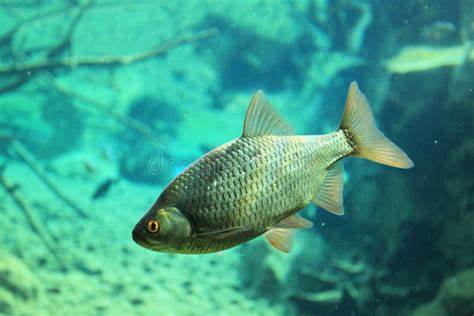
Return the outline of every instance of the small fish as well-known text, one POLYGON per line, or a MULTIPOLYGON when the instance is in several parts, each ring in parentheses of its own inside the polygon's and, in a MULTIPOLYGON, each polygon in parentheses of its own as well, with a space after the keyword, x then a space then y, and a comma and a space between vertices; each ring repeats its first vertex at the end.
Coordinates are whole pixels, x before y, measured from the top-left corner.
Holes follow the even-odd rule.
POLYGON ((354 81, 350 86, 342 121, 338 129, 333 133, 322 135, 293 136, 290 128, 272 108, 261 91, 256 92, 249 105, 244 123, 242 136, 211 151, 190 165, 168 185, 151 208, 136 225, 132 233, 133 241, 146 248, 161 252, 199 254, 222 251, 263 235, 274 248, 287 253, 291 251, 293 230, 312 227, 312 223, 295 213, 312 203, 338 215, 344 214, 343 201, 343 167, 342 158, 350 156, 363 158, 394 167, 408 169, 414 165, 408 156, 378 130, 365 96, 354 81))
POLYGON ((89 174, 95 174, 96 172, 96 168, 92 162, 88 160, 83 160, 82 162, 85 169, 89 174))
POLYGON ((425 39, 433 41, 438 42, 449 37, 454 35, 456 31, 456 26, 454 23, 447 21, 437 21, 433 23, 423 27, 421 30, 421 34, 425 39))
POLYGON ((101 183, 94 192, 92 196, 92 200, 97 200, 95 199, 103 198, 109 191, 113 184, 114 185, 117 181, 118 183, 118 179, 110 178, 108 178, 101 183))

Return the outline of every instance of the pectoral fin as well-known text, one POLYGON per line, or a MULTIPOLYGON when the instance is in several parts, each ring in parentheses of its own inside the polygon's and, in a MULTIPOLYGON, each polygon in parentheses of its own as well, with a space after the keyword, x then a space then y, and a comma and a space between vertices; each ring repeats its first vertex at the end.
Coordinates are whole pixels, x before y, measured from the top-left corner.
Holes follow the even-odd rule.
POLYGON ((344 168, 341 161, 335 163, 330 167, 324 180, 318 192, 314 198, 313 197, 313 202, 324 209, 337 215, 344 215, 343 198, 344 168))
POLYGON ((234 227, 220 230, 212 231, 199 232, 195 235, 199 238, 210 239, 224 239, 230 237, 234 235, 248 231, 251 228, 244 226, 240 226, 238 227, 234 227))

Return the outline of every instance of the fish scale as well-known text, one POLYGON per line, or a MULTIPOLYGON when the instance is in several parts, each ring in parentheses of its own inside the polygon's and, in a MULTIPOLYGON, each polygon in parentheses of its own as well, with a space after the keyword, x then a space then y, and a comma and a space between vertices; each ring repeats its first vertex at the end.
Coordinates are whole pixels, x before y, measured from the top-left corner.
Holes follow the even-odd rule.
POLYGON ((324 169, 338 159, 352 150, 342 133, 322 136, 301 136, 250 138, 240 138, 211 152, 189 168, 169 186, 169 202, 184 210, 199 231, 251 225, 260 234, 271 224, 285 216, 288 212, 308 204, 325 175, 324 169), (236 153, 243 153, 244 159, 235 159, 236 153), (183 190, 185 181, 190 190, 183 190), (331 146, 338 142, 342 144, 339 146, 331 146), (201 190, 203 182, 206 190, 201 190), (227 196, 225 192, 233 192, 227 196), (278 194, 283 191, 284 195, 278 194))
POLYGON ((179 197, 174 201, 172 197, 168 201, 176 205, 179 209, 186 210, 185 214, 189 217, 197 231, 220 230, 243 226, 251 226, 250 230, 238 234, 231 240, 216 240, 211 248, 206 241, 195 241, 187 250, 191 252, 207 252, 225 249, 253 238, 265 232, 270 225, 277 222, 291 213, 307 205, 325 176, 325 169, 335 161, 352 150, 342 133, 320 136, 299 136, 238 139, 211 152, 198 161, 188 169, 169 186, 170 196, 179 197), (197 188, 199 183, 206 182, 206 193, 199 189, 184 192, 184 180, 189 188, 197 188), (233 193, 234 198, 227 199, 220 188, 233 193), (245 159, 235 159, 235 152, 244 154, 245 159))

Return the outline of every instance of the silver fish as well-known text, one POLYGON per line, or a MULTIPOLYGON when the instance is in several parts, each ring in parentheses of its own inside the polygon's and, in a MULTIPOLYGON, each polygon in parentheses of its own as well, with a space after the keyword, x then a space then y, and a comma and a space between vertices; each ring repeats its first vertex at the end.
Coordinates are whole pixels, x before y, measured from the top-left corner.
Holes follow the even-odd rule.
POLYGON ((343 167, 342 158, 350 156, 363 158, 397 168, 411 168, 414 164, 405 153, 378 130, 366 98, 353 81, 350 86, 342 121, 338 129, 333 133, 322 135, 294 136, 290 128, 272 108, 261 91, 256 92, 249 105, 244 123, 242 136, 211 151, 190 165, 168 185, 151 208, 137 224, 132 233, 133 238, 139 245, 152 250, 163 252, 199 254, 214 252, 230 248, 255 238, 263 234, 272 246, 283 252, 291 252, 292 236, 295 229, 312 227, 312 223, 296 214, 299 210, 312 203, 338 215, 343 215, 343 167))

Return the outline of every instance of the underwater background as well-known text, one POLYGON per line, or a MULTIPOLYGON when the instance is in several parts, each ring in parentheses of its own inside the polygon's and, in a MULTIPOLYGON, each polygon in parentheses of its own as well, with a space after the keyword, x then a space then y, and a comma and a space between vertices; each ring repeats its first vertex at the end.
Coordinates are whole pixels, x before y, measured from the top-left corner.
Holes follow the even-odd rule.
POLYGON ((474 2, 470 0, 408 0, 196 1, 25 1, 3 0, 0 4, 0 315, 294 315, 474 315, 474 91, 474 2), (355 79, 368 98, 380 128, 415 161, 415 169, 397 170, 358 159, 346 159, 345 216, 339 217, 310 206, 302 213, 316 224, 312 229, 297 233, 294 252, 285 255, 270 248, 261 238, 221 253, 204 255, 174 255, 149 251, 132 242, 131 230, 169 182, 185 166, 213 148, 241 135, 243 120, 251 95, 262 88, 273 105, 294 127, 298 134, 321 134, 331 132, 339 125, 348 86, 355 79))

